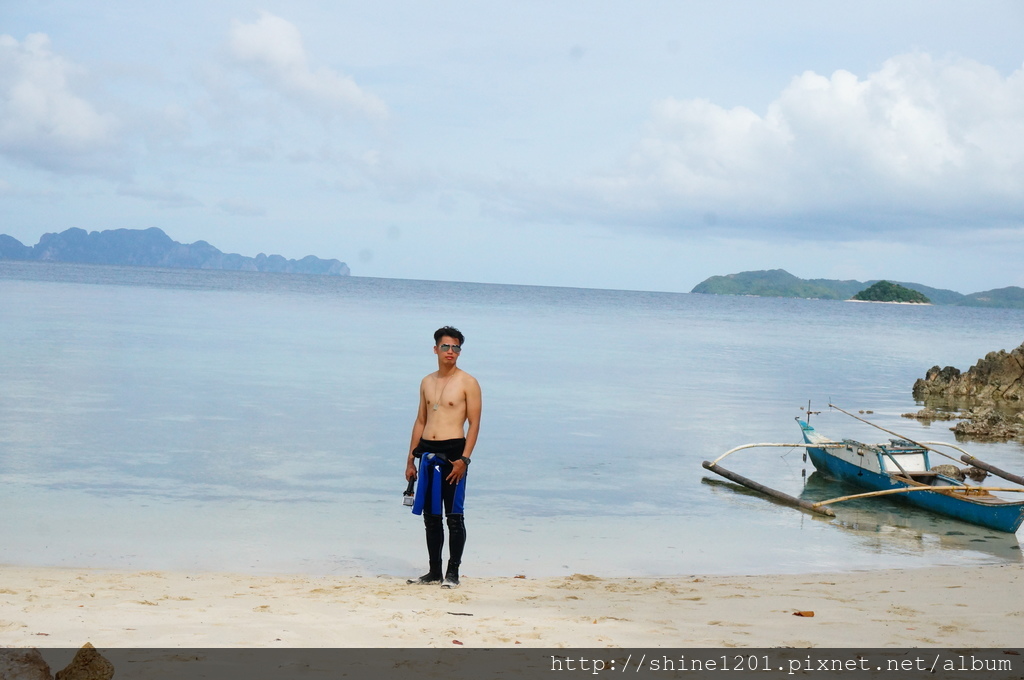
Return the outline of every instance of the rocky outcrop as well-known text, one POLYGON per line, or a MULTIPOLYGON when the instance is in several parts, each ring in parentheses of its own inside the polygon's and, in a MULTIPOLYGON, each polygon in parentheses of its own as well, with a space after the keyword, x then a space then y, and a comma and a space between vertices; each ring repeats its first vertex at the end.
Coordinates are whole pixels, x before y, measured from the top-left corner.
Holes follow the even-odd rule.
POLYGON ((957 436, 971 439, 997 441, 1005 441, 1011 439, 1019 439, 1024 440, 1024 412, 1019 412, 1015 414, 1008 414, 990 407, 976 407, 960 413, 961 420, 952 429, 957 436))
POLYGON ((99 653, 91 643, 86 643, 76 654, 74 658, 66 668, 56 673, 54 680, 111 680, 114 674, 114 665, 99 653))
POLYGON ((986 471, 976 467, 972 466, 964 468, 959 468, 955 465, 949 464, 944 464, 931 467, 930 471, 939 473, 956 480, 963 482, 969 478, 977 482, 981 482, 989 475, 986 471))
POLYGON ((1002 350, 988 354, 965 373, 953 367, 940 368, 935 366, 927 372, 925 378, 917 380, 913 387, 913 396, 917 399, 926 400, 930 397, 963 398, 967 397, 983 402, 995 401, 1012 402, 1024 402, 1024 343, 1010 352, 1002 350))
POLYGON ((8 649, 0 648, 0 680, 52 680, 52 675, 49 666, 38 650, 34 648, 26 649, 18 649, 14 648, 8 649))
POLYGON ((905 413, 901 416, 907 418, 916 419, 929 424, 933 421, 942 421, 955 420, 961 417, 957 414, 946 411, 939 411, 934 408, 927 407, 915 413, 905 413))
POLYGON ((993 441, 1024 440, 1024 344, 1010 352, 1003 350, 989 353, 965 373, 954 367, 932 367, 923 379, 918 379, 913 385, 913 397, 925 403, 925 408, 915 413, 907 413, 902 416, 928 422, 939 420, 960 420, 952 429, 958 438, 993 441), (952 413, 948 407, 954 404, 961 410, 957 413, 952 413), (933 407, 936 402, 946 407, 942 411, 933 407))
POLYGON ((958 439, 966 439, 982 441, 1005 441, 1013 439, 1024 441, 1024 411, 1015 412, 1004 408, 998 409, 991 406, 983 406, 964 409, 959 412, 941 411, 928 407, 915 413, 904 413, 901 417, 919 420, 926 424, 936 421, 960 421, 950 428, 956 435, 958 439))
POLYGON ((87 642, 78 651, 67 667, 53 675, 49 666, 37 648, 20 649, 14 648, 8 649, 0 648, 0 680, 112 680, 115 670, 113 664, 101 654, 92 644, 87 642))

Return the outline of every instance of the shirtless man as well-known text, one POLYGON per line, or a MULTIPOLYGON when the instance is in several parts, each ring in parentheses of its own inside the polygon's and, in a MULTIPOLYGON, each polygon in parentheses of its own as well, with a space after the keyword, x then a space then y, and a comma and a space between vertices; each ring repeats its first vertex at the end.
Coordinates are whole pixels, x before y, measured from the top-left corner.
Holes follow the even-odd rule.
POLYGON ((459 570, 466 538, 463 510, 467 471, 478 436, 481 410, 481 391, 477 380, 456 365, 465 338, 458 329, 446 325, 434 333, 438 370, 424 377, 421 382, 418 413, 413 428, 405 476, 407 481, 419 478, 412 513, 423 515, 425 527, 430 571, 417 579, 408 580, 410 584, 441 584, 441 588, 454 588, 459 586, 459 570), (449 561, 443 575, 441 570, 444 533, 442 509, 449 529, 449 561))

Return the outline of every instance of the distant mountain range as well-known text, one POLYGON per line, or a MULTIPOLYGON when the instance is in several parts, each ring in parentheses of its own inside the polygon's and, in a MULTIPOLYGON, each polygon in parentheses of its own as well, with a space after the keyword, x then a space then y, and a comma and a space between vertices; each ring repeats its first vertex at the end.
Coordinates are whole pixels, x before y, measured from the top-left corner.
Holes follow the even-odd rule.
POLYGON ((26 246, 11 236, 0 234, 0 260, 35 261, 174 268, 232 270, 346 276, 350 274, 349 266, 336 259, 324 260, 310 255, 299 260, 287 259, 282 256, 260 254, 255 257, 224 253, 205 241, 183 244, 173 240, 157 227, 141 230, 122 229, 87 232, 77 227, 62 232, 44 234, 35 246, 26 246))
MULTIPOLYGON (((693 293, 728 295, 740 295, 848 300, 861 291, 879 282, 876 280, 862 282, 854 280, 801 279, 782 269, 750 271, 722 276, 712 276, 691 289, 693 293)), ((1014 286, 964 295, 953 290, 931 288, 917 283, 891 281, 927 296, 933 304, 981 307, 1024 308, 1024 288, 1014 286)))

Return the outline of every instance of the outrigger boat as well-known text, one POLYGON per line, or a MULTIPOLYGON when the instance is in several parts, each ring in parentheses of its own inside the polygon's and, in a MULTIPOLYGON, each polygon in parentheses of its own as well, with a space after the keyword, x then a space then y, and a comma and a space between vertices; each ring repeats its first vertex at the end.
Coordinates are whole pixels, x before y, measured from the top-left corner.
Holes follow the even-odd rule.
POLYGON ((896 436, 886 444, 866 444, 848 439, 834 441, 817 432, 806 420, 797 419, 804 441, 798 444, 759 443, 734 447, 712 462, 703 461, 704 468, 721 476, 792 505, 828 516, 836 516, 828 505, 861 498, 892 496, 922 508, 950 517, 1003 532, 1015 533, 1024 520, 1024 500, 1007 500, 990 492, 1024 492, 1024 479, 976 459, 958 446, 942 442, 917 442, 900 436, 830 404, 835 409, 896 436), (720 466, 719 462, 727 456, 745 448, 780 447, 804 448, 816 469, 826 476, 869 490, 868 492, 814 502, 796 498, 756 482, 720 466), (952 457, 936 449, 937 445, 962 452, 961 461, 1021 485, 1017 487, 993 487, 967 484, 947 473, 948 466, 932 469, 929 453, 952 457))

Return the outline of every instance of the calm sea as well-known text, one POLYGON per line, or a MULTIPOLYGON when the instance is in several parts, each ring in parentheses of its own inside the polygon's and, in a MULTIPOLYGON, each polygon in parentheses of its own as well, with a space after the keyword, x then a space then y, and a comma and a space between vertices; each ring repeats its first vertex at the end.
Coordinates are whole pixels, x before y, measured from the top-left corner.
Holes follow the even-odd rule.
MULTIPOLYGON (((953 440, 946 423, 927 427, 899 415, 920 408, 911 397, 911 384, 935 363, 966 369, 989 351, 1015 348, 1023 340, 1024 311, 392 280, 0 262, 0 561, 8 564, 334 574, 417 575, 425 566, 422 523, 401 504, 404 466, 421 377, 436 368, 431 332, 445 323, 460 327, 468 338, 459 365, 479 379, 485 395, 481 437, 470 472, 464 574, 548 576, 581 572, 610 576, 715 573, 774 573, 1021 562, 1018 539, 882 501, 836 506, 838 519, 819 519, 710 479, 699 463, 741 443, 799 441, 795 418, 810 401, 818 429, 830 436, 883 442, 888 436, 826 407, 830 401, 912 438, 953 440)), ((730 457, 729 468, 796 495, 821 498, 851 491, 812 474, 799 449, 765 449, 730 457)), ((1024 449, 1018 444, 968 445, 974 455, 1011 470, 1024 469, 1024 449)))

